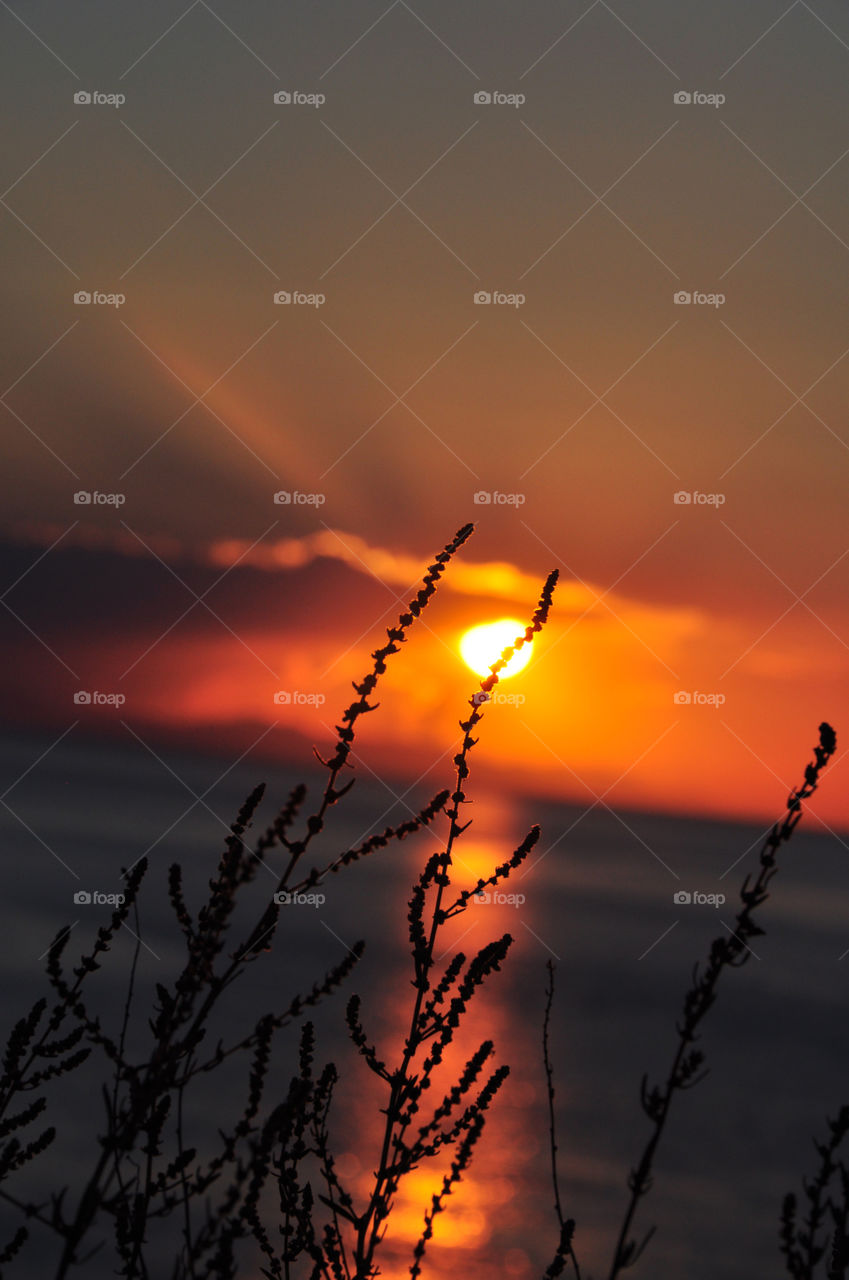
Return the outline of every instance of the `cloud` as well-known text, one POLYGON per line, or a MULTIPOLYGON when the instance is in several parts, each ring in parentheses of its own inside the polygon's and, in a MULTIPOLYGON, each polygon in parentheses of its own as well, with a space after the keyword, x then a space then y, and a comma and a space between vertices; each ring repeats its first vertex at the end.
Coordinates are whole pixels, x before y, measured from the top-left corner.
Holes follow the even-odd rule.
MULTIPOLYGON (((396 590, 402 598, 419 585, 427 560, 427 553, 414 554, 373 545, 362 537, 347 530, 326 528, 309 534, 256 543, 249 539, 229 538, 197 543, 143 533, 143 541, 129 530, 114 530, 79 524, 70 530, 44 523, 29 522, 12 528, 12 541, 48 547, 59 540, 62 546, 107 551, 135 558, 149 558, 151 552, 170 564, 191 563, 216 569, 251 568, 271 573, 301 569, 319 560, 334 561, 396 590)), ((538 599, 547 564, 533 575, 508 561, 475 561, 462 554, 454 558, 439 587, 442 592, 480 599, 500 600, 524 608, 538 599)), ((557 588, 558 613, 578 617, 598 605, 607 611, 622 614, 641 627, 663 626, 680 635, 701 631, 706 625, 706 617, 693 608, 675 608, 639 602, 562 575, 557 588)))
MULTIPOLYGON (((363 538, 353 533, 328 528, 314 534, 278 540, 253 547, 247 539, 226 539, 213 542, 208 551, 210 563, 223 568, 239 563, 271 571, 286 568, 300 568, 320 558, 335 559, 362 573, 368 574, 387 584, 409 590, 421 580, 424 564, 423 557, 371 545, 363 538)), ((513 564, 504 561, 476 562, 456 557, 443 580, 442 589, 465 595, 503 599, 519 603, 536 600, 544 576, 528 574, 513 564)), ((559 587, 559 601, 571 609, 586 609, 597 597, 597 593, 575 582, 567 582, 559 587)))

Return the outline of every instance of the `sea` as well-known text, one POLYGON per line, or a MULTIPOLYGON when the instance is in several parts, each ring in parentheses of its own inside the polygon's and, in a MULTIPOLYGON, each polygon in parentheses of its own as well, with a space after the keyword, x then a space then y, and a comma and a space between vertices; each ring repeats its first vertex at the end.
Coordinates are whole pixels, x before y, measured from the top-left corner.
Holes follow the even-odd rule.
MULTIPOLYGON (((491 1108, 473 1161, 436 1220, 421 1274, 470 1280, 538 1280, 551 1260, 557 1239, 542 1035, 550 961, 554 975, 551 1029, 559 1190, 584 1280, 604 1280, 627 1201, 626 1179, 651 1131, 639 1104, 641 1079, 661 1083, 676 1048, 676 1019, 696 964, 734 927, 743 877, 754 874, 767 825, 584 806, 476 787, 471 778, 466 816, 473 822, 456 844, 452 893, 471 886, 507 860, 534 823, 542 832, 529 857, 486 898, 475 899, 439 932, 438 970, 459 950, 469 959, 496 937, 513 938, 506 960, 476 993, 444 1067, 425 1100, 436 1106, 478 1044, 492 1039, 491 1067, 509 1063, 510 1074, 491 1108)), ((655 1232, 630 1275, 648 1280, 774 1280, 783 1273, 779 1244, 780 1204, 818 1168, 814 1143, 849 1096, 849 842, 810 813, 784 849, 747 963, 724 974, 699 1044, 710 1072, 676 1100, 655 1162, 654 1183, 635 1219, 635 1235, 655 1232)), ((201 906, 235 813, 258 781, 268 785, 253 831, 268 825, 296 782, 308 785, 307 814, 320 796, 325 774, 314 764, 302 776, 269 761, 223 759, 139 742, 100 742, 69 735, 6 734, 0 740, 2 875, 3 1036, 47 989, 45 951, 60 928, 70 928, 66 966, 88 950, 112 908, 97 897, 121 892, 123 868, 149 861, 138 908, 86 984, 88 1005, 109 1035, 118 1036, 134 957, 136 969, 127 1049, 144 1058, 156 985, 172 983, 182 961, 182 936, 165 893, 169 865, 181 863, 190 912, 201 906)), ((328 1121, 337 1167, 357 1203, 367 1194, 382 1142, 386 1089, 351 1045, 345 1029, 345 1004, 357 993, 367 1038, 390 1067, 401 1053, 414 996, 407 932, 408 896, 428 856, 444 847, 446 820, 332 874, 306 901, 284 904, 275 944, 225 994, 207 1045, 237 1041, 263 1013, 284 1009, 362 940, 366 951, 342 988, 308 1014, 315 1024, 317 1065, 333 1060, 339 1079, 328 1121)), ((56 1142, 6 1188, 45 1209, 64 1187, 66 1208, 79 1197, 106 1128, 109 1075, 89 1064, 49 1088, 45 1121, 57 1129, 56 1142)), ((356 770, 356 786, 334 809, 303 865, 323 866, 376 831, 406 819, 431 797, 418 785, 405 789, 356 770)), ((238 1119, 247 1093, 248 1062, 238 1059, 202 1079, 184 1105, 185 1142, 206 1151, 238 1119)), ((377 1260, 384 1277, 406 1277, 426 1211, 446 1169, 436 1160, 414 1169, 400 1189, 377 1260)), ((275 889, 284 861, 277 850, 260 866, 233 921, 232 950, 240 944, 275 889)), ((8 1276, 54 1276, 60 1251, 51 1229, 32 1219, 28 1244, 8 1276)), ((266 1106, 284 1098, 297 1064, 298 1023, 279 1034, 266 1088, 266 1106)), ((149 1274, 167 1277, 183 1238, 181 1213, 150 1231, 149 1274)), ((96 1280, 118 1273, 106 1218, 96 1221, 90 1244, 102 1246, 71 1273, 96 1280)), ((21 1217, 8 1203, 0 1207, 0 1248, 21 1217)), ((259 1280, 261 1262, 247 1251, 241 1276, 259 1280)), ((265 1206, 275 1235, 273 1196, 265 1206)))

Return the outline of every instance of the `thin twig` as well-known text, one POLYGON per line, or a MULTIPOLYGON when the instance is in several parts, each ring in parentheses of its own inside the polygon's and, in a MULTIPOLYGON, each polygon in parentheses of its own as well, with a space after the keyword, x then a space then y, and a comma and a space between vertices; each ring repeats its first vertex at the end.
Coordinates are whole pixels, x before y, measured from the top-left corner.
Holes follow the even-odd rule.
POLYGON ((543 1057, 546 1080, 549 1121, 549 1138, 552 1180, 555 1202, 555 1210, 560 1230, 561 1247, 565 1246, 565 1254, 569 1257, 573 1264, 577 1280, 581 1277, 580 1268, 572 1243, 572 1237, 575 1226, 574 1220, 565 1219, 562 1208, 557 1162, 557 1150, 555 1118, 555 1099, 554 1078, 549 1045, 549 1032, 554 993, 555 964, 550 958, 547 962, 548 980, 546 990, 546 1003, 543 1024, 543 1057))

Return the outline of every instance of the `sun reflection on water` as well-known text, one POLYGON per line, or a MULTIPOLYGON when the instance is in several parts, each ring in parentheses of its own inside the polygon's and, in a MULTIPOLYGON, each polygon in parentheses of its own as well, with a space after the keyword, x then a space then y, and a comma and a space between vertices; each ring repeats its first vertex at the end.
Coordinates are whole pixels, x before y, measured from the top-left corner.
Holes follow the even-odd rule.
MULTIPOLYGON (((485 983, 451 1045, 423 1103, 423 1114, 440 1103, 482 1041, 490 1038, 496 1046, 479 1082, 480 1086, 498 1065, 508 1061, 512 1071, 491 1109, 471 1165, 435 1220, 433 1237, 428 1246, 424 1274, 437 1280, 460 1276, 468 1280, 523 1280, 535 1271, 525 1247, 528 1216, 528 1172, 539 1163, 542 1093, 536 1078, 540 1071, 536 1043, 515 1035, 515 1012, 522 995, 511 976, 509 959, 503 970, 485 983)), ((451 883, 456 891, 471 887, 505 862, 526 833, 519 829, 519 815, 506 797, 488 797, 468 808, 475 823, 457 843, 451 883)), ((408 1279, 413 1250, 423 1228, 424 1214, 450 1165, 452 1151, 411 1173, 401 1184, 378 1255, 381 1276, 394 1280, 408 1279)), ((522 908, 494 901, 470 904, 466 912, 445 924, 438 953, 437 974, 459 948, 470 959, 482 946, 509 931, 521 946, 527 939, 516 918, 519 908, 532 926, 530 893, 522 908)), ((383 1129, 383 1117, 375 1107, 372 1090, 354 1094, 345 1127, 350 1149, 338 1161, 361 1203, 370 1192, 383 1129)), ((390 1031, 391 1063, 409 1028, 411 992, 405 911, 399 903, 394 953, 381 975, 379 995, 383 1022, 390 1031)))

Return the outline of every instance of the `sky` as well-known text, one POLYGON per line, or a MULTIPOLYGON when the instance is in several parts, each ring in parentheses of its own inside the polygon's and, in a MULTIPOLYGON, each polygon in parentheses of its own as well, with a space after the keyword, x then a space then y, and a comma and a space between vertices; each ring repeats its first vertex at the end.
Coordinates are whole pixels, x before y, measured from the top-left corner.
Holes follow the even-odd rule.
MULTIPOLYGON (((529 664, 486 714, 478 756, 482 772, 521 791, 585 803, 761 818, 779 813, 825 718, 842 730, 848 664, 849 255, 849 14, 841 3, 465 3, 79 3, 33 2, 0 9, 6 64, 0 92, 8 120, 0 224, 6 270, 0 369, 3 448, 0 572, 3 716, 12 732, 107 737, 297 762, 330 738, 351 686, 433 556, 467 520, 477 526, 381 687, 381 711, 362 725, 360 768, 390 779, 442 774, 475 680, 458 653, 466 629, 504 616, 526 622, 549 570, 561 571, 555 608, 529 664)), ((816 812, 833 829, 848 826, 838 758, 816 812)))

